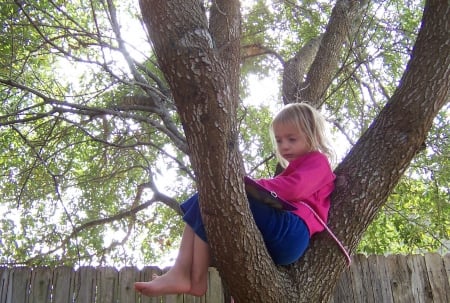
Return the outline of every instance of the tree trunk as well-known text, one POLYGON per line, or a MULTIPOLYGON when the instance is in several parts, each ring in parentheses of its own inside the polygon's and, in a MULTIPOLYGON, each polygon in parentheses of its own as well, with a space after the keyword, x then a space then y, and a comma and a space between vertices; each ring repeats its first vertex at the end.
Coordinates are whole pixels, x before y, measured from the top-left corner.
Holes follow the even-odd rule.
POLYGON ((211 21, 222 26, 208 26, 204 11, 198 1, 160 1, 140 0, 141 9, 151 37, 160 66, 166 77, 173 94, 189 146, 192 165, 195 172, 202 212, 212 253, 215 258, 219 271, 235 297, 244 302, 262 302, 266 300, 275 301, 280 291, 285 290, 279 286, 277 291, 266 285, 282 285, 275 283, 281 276, 268 255, 260 235, 251 217, 242 182, 242 160, 238 148, 237 117, 239 58, 240 28, 239 1, 215 1, 216 8, 212 10, 211 21))
MULTIPOLYGON (((310 248, 305 256, 293 266, 276 268, 267 253, 261 237, 252 219, 245 196, 242 181, 242 160, 238 150, 236 111, 238 105, 239 61, 239 1, 214 1, 209 24, 205 12, 199 1, 186 0, 170 1, 141 0, 140 5, 161 68, 171 88, 186 136, 200 196, 200 203, 212 252, 222 277, 230 288, 236 302, 327 302, 341 273, 345 268, 345 258, 328 235, 323 233, 313 238, 310 248)), ((330 216, 330 226, 349 249, 354 250, 363 233, 392 190, 423 142, 434 117, 449 97, 450 60, 449 51, 449 6, 447 1, 432 0, 427 2, 422 25, 411 59, 397 91, 376 120, 336 170, 338 176, 330 216)), ((335 74, 338 52, 326 60, 327 52, 332 49, 339 50, 342 45, 342 37, 337 41, 331 32, 337 28, 330 24, 306 79, 307 87, 299 87, 300 100, 310 99, 317 106, 332 76, 315 78, 318 70, 324 75, 335 74)), ((338 1, 335 12, 342 12, 344 6, 353 11, 356 1, 338 1)), ((340 21, 348 24, 351 15, 340 21)))

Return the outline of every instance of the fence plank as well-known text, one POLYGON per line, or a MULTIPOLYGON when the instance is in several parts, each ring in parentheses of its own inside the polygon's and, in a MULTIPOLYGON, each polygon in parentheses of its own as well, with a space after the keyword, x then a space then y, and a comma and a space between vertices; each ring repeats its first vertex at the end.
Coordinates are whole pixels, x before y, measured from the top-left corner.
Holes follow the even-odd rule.
MULTIPOLYGON (((377 262, 381 261, 374 255, 366 257, 366 262, 362 263, 363 272, 367 272, 363 281, 363 285, 366 285, 364 289, 368 292, 367 296, 368 298, 368 302, 383 302, 386 293, 383 292, 384 287, 383 282, 380 277, 381 275, 385 274, 384 269, 384 261, 381 265, 377 262)), ((388 293, 388 298, 390 295, 388 293)))
POLYGON ((371 271, 373 276, 376 281, 376 285, 374 288, 374 296, 375 302, 393 303, 392 293, 390 281, 388 271, 386 257, 378 255, 369 256, 369 258, 372 261, 370 265, 371 267, 371 271))
POLYGON ((89 267, 80 267, 76 272, 75 276, 76 276, 75 280, 74 293, 75 303, 93 303, 97 301, 95 301, 96 295, 96 271, 93 267, 89 267))
POLYGON ((161 298, 161 302, 166 303, 183 303, 184 301, 184 296, 186 295, 178 294, 175 294, 171 295, 167 295, 161 298))
POLYGON ((442 257, 436 253, 425 254, 425 261, 428 274, 429 281, 431 286, 432 294, 434 302, 450 302, 450 287, 447 281, 446 273, 442 257))
POLYGON ((4 267, 0 267, 0 302, 6 302, 8 291, 8 287, 10 270, 8 268, 4 267))
POLYGON ((179 301, 172 301, 174 302, 191 303, 204 303, 204 297, 197 297, 190 295, 185 294, 180 297, 182 298, 177 300, 179 301))
POLYGON ((351 277, 352 281, 351 286, 353 289, 354 298, 355 302, 367 302, 367 299, 365 289, 363 284, 363 280, 361 268, 361 260, 366 257, 365 256, 360 254, 359 255, 355 255, 353 256, 353 260, 355 261, 353 265, 350 269, 351 273, 351 277))
POLYGON ((33 269, 32 268, 31 279, 31 294, 29 301, 31 303, 51 303, 52 279, 53 272, 50 268, 46 267, 38 267, 33 269))
POLYGON ((224 291, 222 281, 220 276, 219 273, 216 268, 210 267, 208 271, 208 288, 207 292, 204 297, 204 300, 203 300, 197 303, 224 303, 224 291))
POLYGON ((8 287, 7 303, 28 303, 28 298, 29 290, 31 275, 31 269, 26 267, 18 267, 12 269, 10 273, 8 287))
POLYGON ((431 286, 429 282, 424 257, 420 255, 406 255, 406 261, 408 265, 412 272, 411 275, 411 289, 413 296, 417 303, 432 303, 433 301, 431 291, 431 286))
POLYGON ((448 285, 450 285, 450 253, 448 254, 446 254, 443 258, 444 265, 446 273, 448 285))
POLYGON ((139 303, 139 298, 136 291, 134 289, 134 282, 139 281, 140 275, 140 271, 135 267, 125 267, 120 270, 119 275, 119 280, 118 299, 120 303, 139 303))
MULTIPOLYGON (((360 268, 362 280, 362 284, 364 289, 365 295, 365 303, 379 303, 379 301, 376 301, 374 295, 374 286, 375 288, 378 281, 378 280, 376 276, 374 276, 370 269, 369 258, 365 256, 364 257, 360 259, 360 268)), ((373 262, 373 260, 370 261, 373 262)))
POLYGON ((398 255, 387 256, 387 262, 389 270, 389 275, 391 279, 391 286, 393 301, 396 303, 410 303, 415 301, 411 289, 411 272, 407 264, 404 256, 398 255))
POLYGON ((118 273, 116 269, 112 267, 104 267, 97 270, 97 284, 96 303, 114 303, 117 301, 118 285, 118 273))
POLYGON ((66 266, 62 266, 54 269, 53 272, 53 295, 54 303, 73 303, 74 294, 75 272, 73 268, 66 266))

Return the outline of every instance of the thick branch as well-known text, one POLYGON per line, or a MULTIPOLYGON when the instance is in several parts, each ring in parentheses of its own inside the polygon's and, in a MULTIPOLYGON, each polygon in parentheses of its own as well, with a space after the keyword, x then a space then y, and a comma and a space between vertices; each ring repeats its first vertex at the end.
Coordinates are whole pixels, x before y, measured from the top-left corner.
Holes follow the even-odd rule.
POLYGON ((279 301, 279 294, 289 291, 284 285, 288 284, 286 277, 274 265, 267 253, 261 237, 251 216, 242 181, 242 162, 237 143, 237 119, 239 47, 235 47, 239 33, 234 31, 239 21, 239 14, 235 12, 239 5, 239 1, 216 1, 210 15, 223 27, 208 28, 206 15, 198 1, 169 1, 141 0, 140 4, 158 59, 159 64, 165 75, 172 90, 186 135, 190 150, 191 161, 196 174, 202 213, 205 224, 212 253, 217 261, 217 266, 223 278, 234 292, 233 296, 241 302, 279 301), (240 285, 255 285, 254 277, 265 277, 257 280, 257 288, 244 288, 240 285), (270 279, 277 293, 265 286, 270 279), (232 270, 238 263, 241 271, 232 270), (230 257, 230 250, 239 252, 230 257), (232 228, 233 236, 228 235, 232 228))
POLYGON ((243 62, 247 59, 264 55, 268 55, 269 54, 275 56, 278 60, 284 67, 285 63, 285 62, 281 55, 276 52, 276 51, 265 46, 260 43, 256 43, 252 44, 244 45, 241 48, 241 58, 243 62))
POLYGON ((354 0, 338 0, 333 10, 331 16, 314 61, 311 66, 304 82, 297 89, 295 101, 308 101, 315 106, 319 108, 326 90, 331 82, 336 72, 342 48, 344 47, 349 35, 352 31, 353 22, 361 11, 360 8, 360 1, 354 0))
MULTIPOLYGON (((405 72, 395 93, 370 127, 335 171, 337 175, 336 188, 330 213, 330 227, 351 251, 355 249, 362 235, 379 210, 422 145, 437 113, 449 101, 450 93, 450 31, 449 6, 445 1, 431 0, 426 3, 422 23, 418 37, 405 72)), ((326 284, 333 283, 344 268, 345 260, 342 254, 330 238, 324 232, 312 242, 311 248, 301 262, 297 264, 297 274, 301 279, 314 278, 326 284), (315 255, 321 255, 336 264, 335 268, 330 269, 311 262, 315 255)), ((323 299, 327 291, 319 287, 311 291, 318 294, 318 298, 323 299)))
POLYGON ((317 54, 320 45, 322 40, 321 36, 310 41, 305 45, 296 53, 294 57, 288 60, 284 66, 283 77, 283 82, 282 93, 284 105, 298 100, 297 95, 299 87, 304 80, 305 76, 317 54))

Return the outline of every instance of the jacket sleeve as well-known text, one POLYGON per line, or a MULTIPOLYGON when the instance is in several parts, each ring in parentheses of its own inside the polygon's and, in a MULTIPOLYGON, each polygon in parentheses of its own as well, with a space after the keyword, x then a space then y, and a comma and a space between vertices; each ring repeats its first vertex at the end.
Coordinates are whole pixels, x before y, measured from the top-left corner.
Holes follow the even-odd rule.
POLYGON ((266 179, 261 179, 255 180, 261 185, 268 189, 277 193, 280 197, 289 201, 298 201, 309 197, 324 186, 334 181, 335 177, 333 173, 326 157, 319 153, 318 155, 307 159, 299 164, 298 166, 292 169, 287 168, 283 173, 274 178, 266 179))

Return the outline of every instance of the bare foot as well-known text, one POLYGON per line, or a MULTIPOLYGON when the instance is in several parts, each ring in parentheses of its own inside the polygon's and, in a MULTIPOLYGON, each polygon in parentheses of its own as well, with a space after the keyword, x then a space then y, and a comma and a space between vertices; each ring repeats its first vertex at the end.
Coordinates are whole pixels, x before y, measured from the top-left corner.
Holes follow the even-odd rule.
POLYGON ((170 294, 174 294, 189 293, 191 288, 191 284, 190 279, 186 278, 181 274, 176 273, 169 270, 168 272, 160 276, 153 276, 153 280, 148 282, 137 282, 134 284, 135 290, 147 296, 160 296, 170 294))

